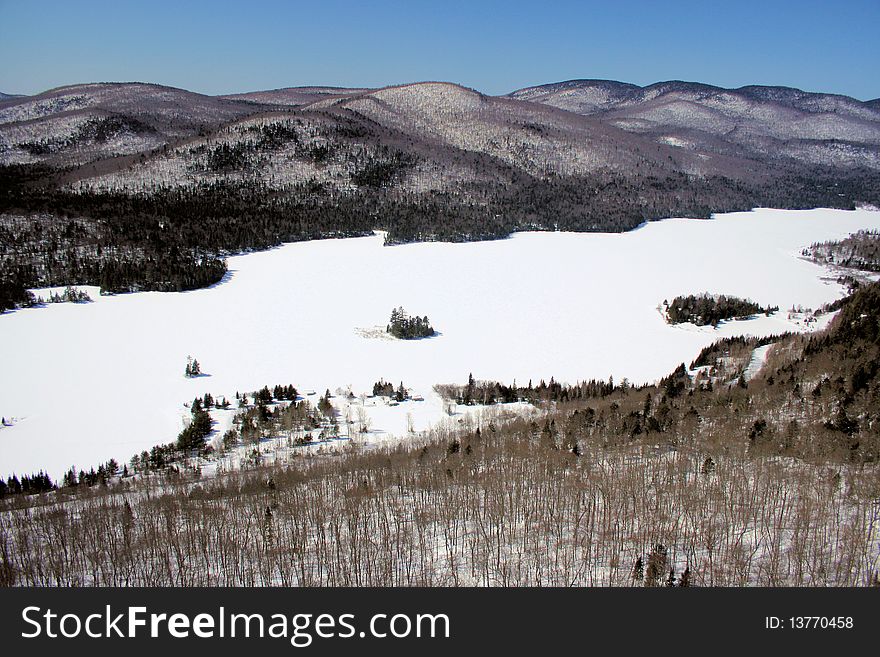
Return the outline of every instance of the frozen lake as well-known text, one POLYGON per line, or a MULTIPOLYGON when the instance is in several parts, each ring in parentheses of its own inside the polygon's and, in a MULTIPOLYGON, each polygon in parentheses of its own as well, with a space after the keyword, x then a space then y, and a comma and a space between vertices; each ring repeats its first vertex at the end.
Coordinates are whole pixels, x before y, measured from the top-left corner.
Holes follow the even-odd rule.
POLYGON ((113 457, 121 461, 153 445, 173 441, 182 427, 183 403, 206 392, 233 398, 235 393, 290 382, 301 391, 351 387, 355 394, 371 391, 378 378, 404 383, 426 399, 419 429, 442 411, 431 390, 434 383, 466 382, 467 377, 523 382, 544 378, 570 382, 613 375, 616 380, 651 381, 692 360, 701 348, 724 335, 773 333, 796 329, 782 312, 772 317, 729 323, 718 329, 668 326, 657 311, 658 304, 677 295, 704 291, 749 297, 765 305, 818 307, 843 295, 841 286, 823 279, 827 271, 798 257, 800 250, 812 242, 840 238, 862 228, 880 228, 878 211, 759 211, 719 215, 708 221, 670 219, 621 234, 522 233, 505 240, 464 244, 430 243, 383 247, 381 236, 289 244, 269 251, 229 258, 229 280, 213 288, 185 293, 143 293, 100 298, 92 287, 93 304, 55 304, 0 316, 0 414, 16 423, 0 430, 0 475, 46 469, 55 477, 72 465, 87 468, 113 457), (361 330, 384 326, 393 307, 402 305, 413 314, 427 315, 441 336, 420 341, 396 341, 364 337, 361 330), (208 376, 189 380, 183 376, 188 354, 197 358, 208 376))

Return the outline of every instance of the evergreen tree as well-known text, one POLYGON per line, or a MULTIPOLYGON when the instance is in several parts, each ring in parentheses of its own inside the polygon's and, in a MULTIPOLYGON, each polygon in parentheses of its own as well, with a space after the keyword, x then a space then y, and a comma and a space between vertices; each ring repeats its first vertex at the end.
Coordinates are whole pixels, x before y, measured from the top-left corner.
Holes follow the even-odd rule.
POLYGON ((644 570, 643 561, 640 555, 635 561, 632 573, 632 578, 634 582, 642 583, 644 577, 644 570))
POLYGON ((655 544, 649 555, 647 568, 645 574, 645 586, 655 586, 659 585, 667 564, 667 551, 665 546, 661 544, 655 544))
POLYGON ((689 567, 686 567, 679 581, 679 587, 690 587, 690 572, 689 567))
POLYGON ((464 400, 464 405, 472 405, 474 402, 476 384, 474 379, 472 373, 470 373, 468 378, 468 382, 464 400))
POLYGON ((263 532, 265 543, 270 547, 274 541, 274 529, 273 514, 270 507, 266 505, 263 517, 263 532))
POLYGON ((330 393, 328 388, 324 396, 319 399, 318 409, 325 417, 330 418, 335 418, 335 410, 330 400, 330 393))
POLYGON ((714 473, 716 468, 715 462, 711 456, 707 456, 703 463, 701 467, 701 473, 704 475, 710 475, 714 473))
MULTIPOLYGON (((209 413, 203 409, 201 399, 194 398, 191 410, 192 419, 189 425, 178 435, 177 448, 186 453, 193 451, 204 451, 206 438, 210 434, 212 421, 209 413)), ((155 467, 159 468, 163 466, 165 462, 164 454, 157 454, 155 467)), ((154 446, 154 450, 159 449, 154 446)))
POLYGON ((77 475, 75 470, 72 466, 65 474, 63 478, 62 485, 64 487, 74 487, 78 485, 77 475))
POLYGON ((188 378, 198 377, 201 373, 200 365, 197 359, 192 358, 191 356, 187 356, 187 364, 185 370, 185 376, 188 378))
POLYGON ((392 310, 389 324, 386 326, 386 331, 395 337, 401 339, 414 339, 432 336, 435 332, 427 317, 410 317, 401 306, 392 310))

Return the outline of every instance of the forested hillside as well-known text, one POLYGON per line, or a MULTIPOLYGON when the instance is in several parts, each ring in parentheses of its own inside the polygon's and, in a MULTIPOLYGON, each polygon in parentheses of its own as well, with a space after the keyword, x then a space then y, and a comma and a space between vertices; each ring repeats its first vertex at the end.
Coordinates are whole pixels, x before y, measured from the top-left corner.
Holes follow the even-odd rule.
MULTIPOLYGON (((746 585, 878 585, 880 524, 876 502, 880 489, 880 375, 880 283, 857 290, 825 334, 780 337, 772 346, 768 363, 747 382, 741 374, 758 340, 728 339, 701 353, 693 373, 683 365, 657 384, 643 387, 597 382, 568 389, 544 385, 534 400, 544 412, 539 418, 467 424, 382 448, 350 449, 335 456, 299 456, 267 468, 256 463, 206 480, 184 467, 81 483, 52 492, 9 496, 0 501, 0 581, 8 585, 509 585, 741 586, 746 585)), ((483 391, 497 389, 472 380, 458 390, 464 403, 479 403, 483 391)), ((259 428, 260 410, 243 411, 259 428)), ((256 395, 294 394, 286 387, 256 395)))
MULTIPOLYGON (((698 113, 676 113, 672 124, 637 130, 618 114, 552 104, 553 93, 515 93, 513 98, 490 97, 454 84, 424 83, 375 90, 307 88, 215 98, 149 84, 79 85, 0 102, 0 262, 6 307, 29 286, 95 284, 109 291, 190 289, 222 281, 224 254, 306 239, 365 235, 376 229, 386 231, 388 243, 434 240, 465 241, 500 238, 519 230, 621 231, 669 216, 708 217, 710 213, 763 207, 851 207, 864 203, 880 204, 880 174, 867 158, 802 157, 795 152, 780 156, 761 139, 783 139, 784 111, 800 112, 817 132, 830 131, 827 138, 810 140, 802 133, 784 143, 810 149, 855 149, 862 154, 876 151, 876 111, 851 99, 828 97, 829 111, 816 98, 745 91, 750 108, 774 115, 774 121, 752 119, 739 108, 734 116, 726 92, 671 83, 614 110, 641 111, 660 102, 701 104, 725 119, 708 125, 698 113), (755 124, 735 148, 715 141, 718 132, 733 120, 755 124)), ((565 92, 591 98, 598 87, 576 85, 565 92)), ((656 110, 649 122, 669 116, 656 110)))

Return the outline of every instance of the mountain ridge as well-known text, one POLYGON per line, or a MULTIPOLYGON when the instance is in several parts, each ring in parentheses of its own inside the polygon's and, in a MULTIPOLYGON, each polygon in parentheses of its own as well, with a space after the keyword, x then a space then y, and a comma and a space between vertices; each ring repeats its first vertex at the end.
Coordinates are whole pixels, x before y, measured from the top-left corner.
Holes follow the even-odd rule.
POLYGON ((644 87, 602 80, 570 80, 516 90, 507 97, 548 105, 587 116, 593 116, 630 132, 645 135, 655 141, 705 153, 722 153, 761 161, 789 159, 809 164, 848 167, 880 168, 880 106, 841 95, 807 92, 790 87, 750 85, 734 89, 681 81, 658 82, 644 87))
POLYGON ((834 97, 862 104, 878 103, 880 98, 863 101, 844 94, 807 91, 794 87, 782 85, 746 85, 739 87, 724 87, 707 83, 679 80, 658 81, 644 86, 608 79, 579 78, 524 87, 501 95, 512 97, 521 97, 528 94, 532 94, 589 87, 604 87, 625 90, 631 93, 649 93, 653 91, 695 91, 700 90, 713 93, 722 92, 731 92, 748 93, 766 98, 772 98, 775 91, 777 97, 783 96, 803 98, 812 97, 834 97))
POLYGON ((796 90, 754 88, 736 93, 707 85, 671 81, 645 89, 624 83, 571 81, 518 92, 518 97, 489 95, 451 82, 417 82, 374 89, 306 87, 214 97, 148 83, 78 84, 0 103, 0 232, 15 246, 0 255, 20 285, 98 284, 107 289, 187 289, 217 281, 223 263, 205 258, 299 240, 386 232, 388 243, 434 240, 467 241, 504 237, 517 230, 621 231, 664 217, 708 217, 713 213, 764 207, 796 208, 880 205, 880 117, 870 106, 831 95, 805 95, 796 90), (124 268, 107 258, 122 249, 128 254, 124 268), (58 248, 45 253, 47 231, 58 248))

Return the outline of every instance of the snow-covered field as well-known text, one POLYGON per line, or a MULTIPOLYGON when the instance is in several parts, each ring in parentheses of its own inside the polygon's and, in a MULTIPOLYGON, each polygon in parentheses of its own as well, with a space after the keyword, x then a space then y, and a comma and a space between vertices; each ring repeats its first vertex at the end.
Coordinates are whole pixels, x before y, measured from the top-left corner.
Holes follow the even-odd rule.
POLYGON ((213 288, 185 293, 147 293, 102 297, 91 287, 92 304, 51 304, 0 316, 0 413, 12 426, 0 427, 0 475, 45 469, 55 477, 72 465, 88 468, 112 457, 122 461, 153 445, 175 440, 187 411, 182 404, 205 392, 234 399, 235 392, 291 383, 302 392, 351 388, 355 395, 370 393, 378 378, 404 384, 426 400, 393 407, 367 407, 374 432, 402 434, 410 423, 419 431, 444 417, 443 405, 431 390, 435 383, 466 382, 468 376, 519 383, 553 377, 568 382, 609 376, 637 383, 660 378, 722 335, 760 335, 807 328, 786 313, 794 305, 815 308, 842 295, 843 288, 827 279, 827 271, 798 257, 801 249, 813 242, 841 238, 859 229, 880 229, 879 212, 761 210, 721 215, 710 221, 670 219, 620 234, 522 233, 501 241, 460 244, 431 243, 383 247, 381 237, 294 243, 265 252, 229 258, 229 280, 213 288), (772 316, 711 327, 667 326, 657 308, 667 298, 704 291, 742 296, 782 309, 772 316), (399 341, 371 337, 373 328, 385 326, 392 308, 402 305, 413 314, 426 315, 441 335, 425 340, 399 341), (191 380, 183 377, 188 354, 198 359, 205 375, 191 380))

